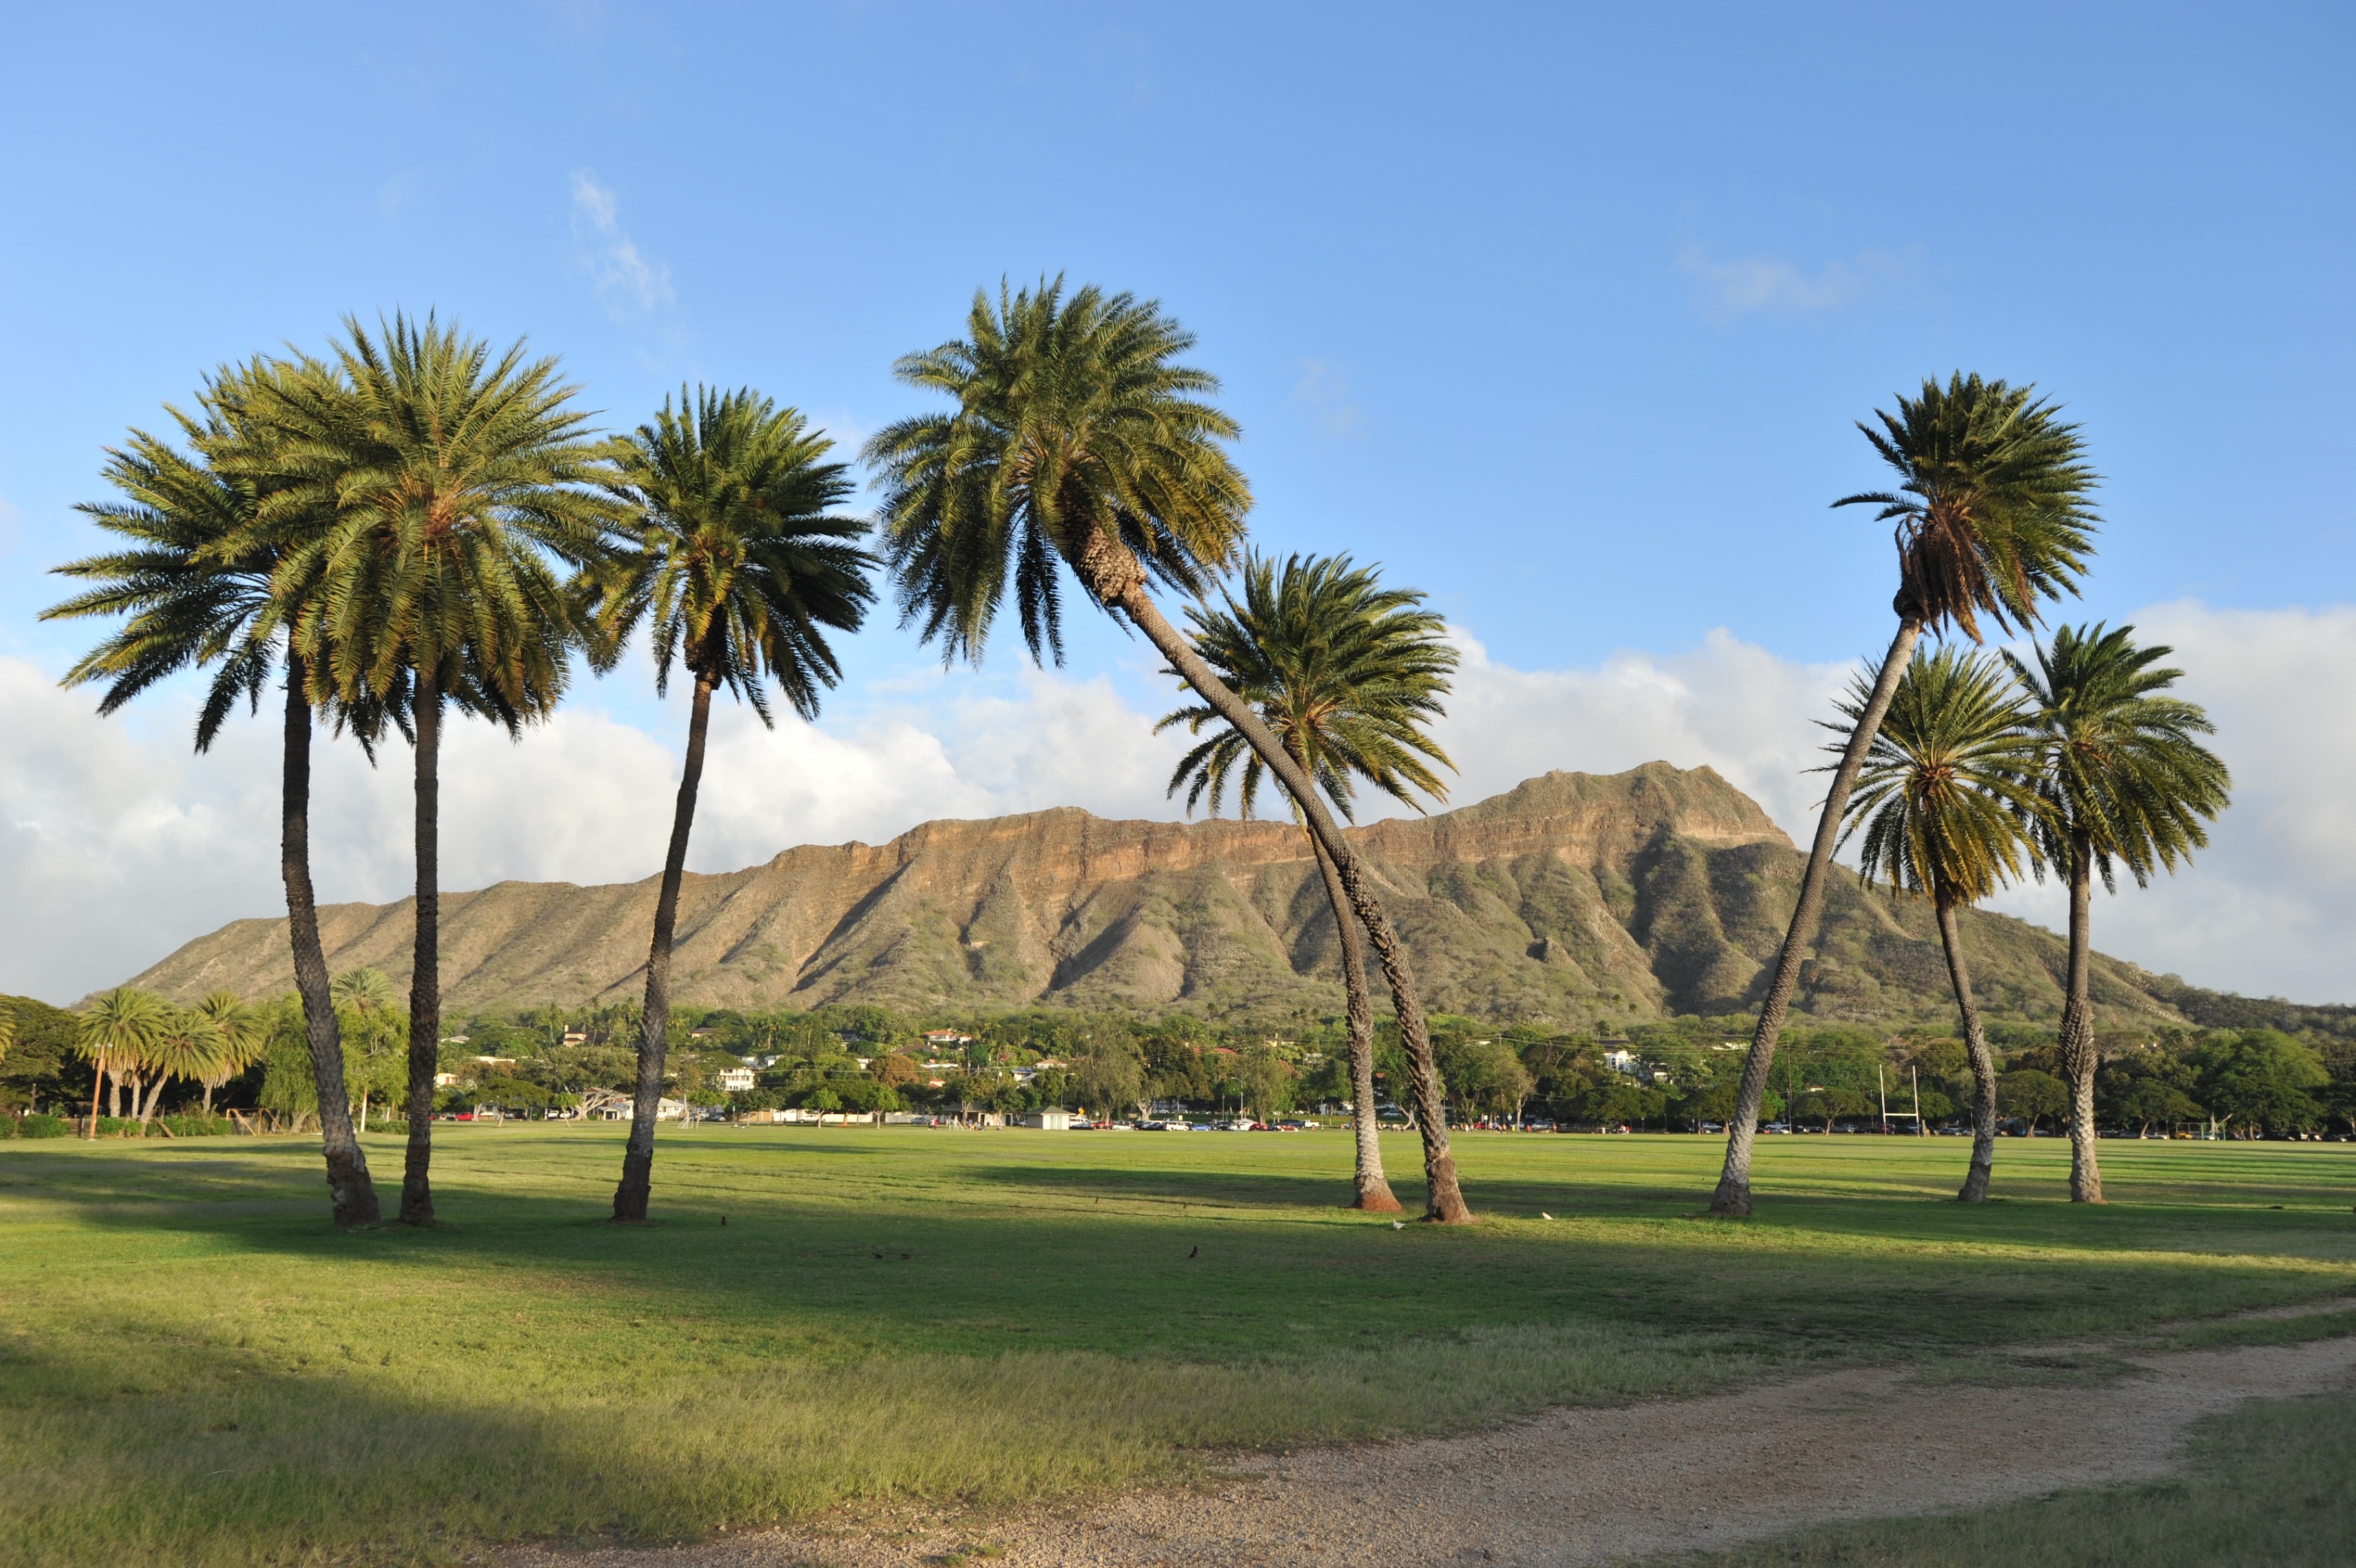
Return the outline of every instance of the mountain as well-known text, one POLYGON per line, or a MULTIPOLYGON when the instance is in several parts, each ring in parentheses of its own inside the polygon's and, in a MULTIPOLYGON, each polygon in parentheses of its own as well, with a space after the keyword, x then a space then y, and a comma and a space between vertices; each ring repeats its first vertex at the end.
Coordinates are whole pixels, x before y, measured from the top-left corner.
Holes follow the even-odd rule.
MULTIPOLYGON (((796 847, 753 869, 685 879, 673 988, 680 1001, 745 1008, 859 1001, 908 1008, 983 1009, 1044 1003, 1255 1016, 1340 1010, 1336 932, 1301 831, 1281 823, 1109 821, 1064 808, 998 818, 926 822, 886 844, 796 847)), ((1411 952, 1428 1008, 1496 1019, 1577 1025, 1753 1008, 1794 901, 1804 858, 1756 804, 1712 771, 1655 763, 1614 776, 1554 772, 1466 808, 1350 828, 1411 952)), ((627 999, 639 994, 657 880, 621 886, 509 882, 442 898, 442 944, 448 1009, 627 999)), ((1934 1021, 1953 1015, 1944 963, 1928 906, 1868 891, 1847 872, 1837 877, 1799 1006, 1820 1019, 1934 1021)), ((188 944, 131 982, 187 1000, 222 986, 252 998, 292 989, 284 919, 243 919, 188 944)), ((2054 934, 2008 917, 1971 912, 1963 921, 1982 1004, 1994 1018, 2058 1018, 2065 948, 2054 934)), ((409 901, 323 907, 322 933, 333 970, 372 965, 406 986, 412 916, 409 901)), ((2161 980, 2115 960, 2097 959, 2094 994, 2113 1025, 2177 1019, 2161 980)))

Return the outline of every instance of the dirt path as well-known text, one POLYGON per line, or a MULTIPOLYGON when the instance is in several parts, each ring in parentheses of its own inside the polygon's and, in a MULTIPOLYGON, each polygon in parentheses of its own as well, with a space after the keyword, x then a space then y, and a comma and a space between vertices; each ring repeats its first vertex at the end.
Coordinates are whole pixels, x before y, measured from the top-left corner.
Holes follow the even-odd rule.
POLYGON ((775 1568, 808 1564, 887 1568, 943 1562, 956 1546, 988 1542, 1006 1568, 1142 1568, 1146 1565, 1336 1564, 1583 1564, 1728 1544, 1826 1520, 1960 1509, 2071 1487, 2151 1477, 2168 1470, 2187 1424, 2248 1401, 2345 1388, 2356 1373, 2356 1338, 2293 1345, 2134 1357, 2145 1373, 2094 1387, 1921 1385, 1901 1369, 1851 1370, 1718 1397, 1617 1408, 1558 1410, 1508 1427, 1454 1438, 1248 1457, 1247 1476, 1190 1491, 1133 1493, 1070 1514, 973 1529, 916 1528, 900 1541, 778 1533, 666 1550, 517 1553, 512 1568, 775 1568))

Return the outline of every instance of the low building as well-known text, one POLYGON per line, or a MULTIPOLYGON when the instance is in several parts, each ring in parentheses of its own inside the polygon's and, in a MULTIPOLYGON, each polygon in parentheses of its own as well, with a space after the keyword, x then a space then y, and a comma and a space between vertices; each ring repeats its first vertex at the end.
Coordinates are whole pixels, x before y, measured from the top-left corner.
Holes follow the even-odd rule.
POLYGON ((741 1093, 749 1091, 755 1086, 756 1074, 751 1067, 723 1069, 718 1075, 718 1086, 724 1093, 741 1093))
POLYGON ((1013 1117, 1013 1125, 1022 1127, 1047 1130, 1069 1130, 1072 1120, 1072 1113, 1056 1108, 1019 1113, 1013 1117))

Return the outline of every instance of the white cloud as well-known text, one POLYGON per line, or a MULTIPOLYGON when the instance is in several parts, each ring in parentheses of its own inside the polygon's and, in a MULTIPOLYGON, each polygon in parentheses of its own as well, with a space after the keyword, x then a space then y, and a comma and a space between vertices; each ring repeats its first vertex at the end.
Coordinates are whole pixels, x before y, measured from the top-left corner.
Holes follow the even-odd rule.
POLYGON ((597 292, 609 305, 633 305, 641 313, 672 304, 675 298, 667 264, 647 259, 619 222, 617 197, 613 189, 599 183, 591 173, 584 171, 574 173, 572 183, 574 238, 597 292))
MULTIPOLYGON (((189 756, 187 700, 106 720, 29 662, 0 661, 0 987, 63 1001, 128 975, 231 917, 277 913, 277 727, 272 714, 231 726, 210 757, 189 756)), ((2210 706, 2237 797, 2191 871, 2096 904, 2096 940, 2106 950, 2211 986, 2317 1000, 2349 999, 2348 938, 2356 929, 2356 806, 2343 782, 2356 767, 2356 609, 2224 611, 2185 603, 2154 607, 2137 619, 2144 635, 2176 645, 2188 695, 2210 706)), ((927 669, 865 683, 863 707, 839 705, 816 727, 787 718, 772 732, 734 703, 717 711, 691 864, 702 871, 755 864, 798 842, 881 841, 933 816, 983 816, 1072 804, 1107 816, 1177 817, 1162 789, 1183 741, 1162 736, 1106 676, 927 669)), ((1591 668, 1531 671, 1503 665, 1460 631, 1464 660, 1441 739, 1463 768, 1452 799, 1469 804, 1550 768, 1610 773, 1655 759, 1718 768, 1800 840, 1813 828, 1824 718, 1848 669, 1794 663, 1719 630, 1682 654, 1622 653, 1591 668)), ((598 709, 593 687, 552 722, 513 742, 486 725, 453 723, 444 767, 443 885, 463 890, 506 879, 591 882, 641 879, 659 869, 675 783, 684 704, 676 697, 646 729, 598 709)), ((321 736, 316 752, 315 868, 323 899, 396 899, 409 886, 409 751, 396 744, 372 772, 351 745, 321 736)), ((2059 897, 2051 887, 2008 893, 1999 906, 2057 925, 2059 897)))
POLYGON ((1363 433, 1366 421, 1364 411, 1355 399, 1350 378, 1342 368, 1324 359, 1313 358, 1302 361, 1302 371, 1292 390, 1292 399, 1311 411, 1311 419, 1320 432, 1330 437, 1348 437, 1363 433))
POLYGON ((1786 260, 1762 256, 1715 258, 1700 246, 1689 244, 1679 252, 1678 268, 1697 281, 1705 307, 1714 315, 1727 317, 1762 312, 1816 313, 1844 305, 1898 277, 1905 269, 1900 259, 1881 250, 1869 249, 1851 260, 1833 260, 1812 272, 1786 260))
MULTIPOLYGON (((2177 692, 2205 706, 2218 729, 2211 743, 2233 772, 2233 802, 2211 830, 2211 845, 2197 854, 2192 868, 2140 891, 2124 880, 2115 899, 2096 894, 2093 918, 2096 944, 2158 971, 2179 973, 2196 983, 2312 1001, 2356 1001, 2351 938, 2356 937, 2356 799, 2348 784, 2356 769, 2356 605, 2319 609, 2221 610, 2190 601, 2153 606, 2133 618, 2140 642, 2172 645, 2171 664, 2187 671, 2177 692)), ((2057 928, 2067 919, 2062 893, 2051 884, 2007 894, 1999 905, 2057 928)))
POLYGON ((1822 794, 1822 780, 1807 772, 1824 760, 1815 720, 1830 715, 1830 698, 1847 681, 1848 667, 1796 665, 1718 629, 1691 652, 1668 656, 1623 651, 1592 669, 1525 671, 1493 662, 1481 644, 1459 629, 1455 634, 1463 656, 1448 719, 1437 733, 1463 773, 1451 797, 1466 803, 1501 792, 1525 778, 1556 768, 1609 773, 1663 758, 1683 766, 1710 765, 1760 802, 1785 829, 1802 837, 1822 794))

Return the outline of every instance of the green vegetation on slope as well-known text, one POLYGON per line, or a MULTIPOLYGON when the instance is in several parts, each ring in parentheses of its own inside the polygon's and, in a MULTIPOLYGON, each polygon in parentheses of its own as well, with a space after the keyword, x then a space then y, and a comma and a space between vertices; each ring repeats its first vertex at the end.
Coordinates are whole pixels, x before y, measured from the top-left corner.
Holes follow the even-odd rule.
POLYGON ((453 1128, 436 1142, 441 1227, 337 1235, 317 1213, 316 1149, 303 1139, 0 1147, 0 1563, 410 1561, 491 1539, 545 1533, 686 1534, 900 1498, 989 1505, 1183 1474, 1197 1445, 1293 1443, 1479 1424, 1546 1403, 1698 1392, 1779 1371, 1864 1359, 1950 1359, 1999 1345, 2146 1330, 2169 1321, 2342 1294, 2356 1284, 2356 1237, 2346 1211, 2356 1150, 2328 1145, 2123 1144, 2112 1149, 2114 1207, 2073 1210, 2059 1201, 2066 1151, 2058 1140, 2009 1143, 1985 1209, 1946 1202, 1964 1154, 1955 1140, 1770 1139, 1760 1157, 1762 1218, 1738 1229, 1687 1218, 1716 1159, 1712 1138, 1464 1136, 1458 1149, 1482 1226, 1458 1232, 1348 1214, 1348 1142, 1333 1133, 1282 1136, 709 1129, 664 1137, 659 1224, 619 1231, 604 1223, 618 1128, 453 1128))

